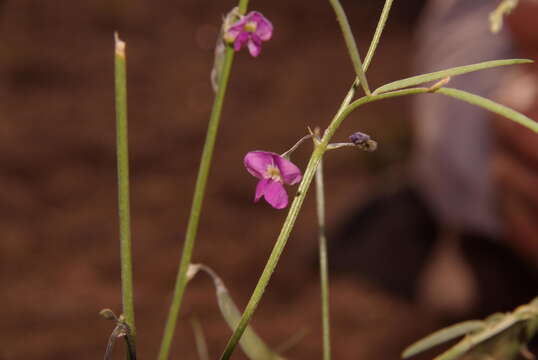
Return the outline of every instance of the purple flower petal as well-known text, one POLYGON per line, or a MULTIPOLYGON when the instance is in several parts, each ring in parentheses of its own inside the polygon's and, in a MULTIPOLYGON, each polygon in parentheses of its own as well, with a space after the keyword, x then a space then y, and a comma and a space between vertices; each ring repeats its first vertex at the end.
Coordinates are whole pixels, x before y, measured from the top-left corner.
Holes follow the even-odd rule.
POLYGON ((255 34, 251 34, 251 36, 247 44, 248 46, 249 52, 251 56, 256 57, 260 54, 261 50, 261 40, 255 34))
POLYGON ((225 37, 235 40, 239 34, 243 31, 243 26, 245 25, 237 26, 239 25, 235 25, 231 27, 226 31, 227 36, 225 37))
POLYGON ((280 156, 274 156, 273 158, 276 165, 280 171, 281 176, 284 182, 285 183, 291 185, 298 183, 302 177, 300 169, 294 164, 290 161, 280 156))
POLYGON ((256 187, 254 201, 256 202, 263 196, 268 203, 273 207, 277 209, 285 208, 288 204, 288 195, 283 184, 294 184, 300 181, 302 177, 300 169, 291 162, 280 155, 272 152, 262 151, 252 151, 247 153, 244 159, 244 164, 248 172, 252 175, 260 179, 256 187))
POLYGON ((236 22, 232 24, 229 28, 229 30, 233 30, 232 29, 236 30, 243 31, 244 26, 246 23, 247 22, 246 17, 243 17, 236 22))
POLYGON ((254 202, 257 202, 264 194, 268 185, 271 180, 269 179, 263 179, 259 181, 256 187, 255 197, 254 202))
POLYGON ((252 151, 247 153, 244 159, 244 164, 248 172, 252 175, 260 179, 265 178, 266 171, 268 166, 274 164, 274 155, 278 155, 274 153, 270 152, 262 151, 252 151))
POLYGON ((274 208, 278 209, 282 209, 286 207, 288 203, 288 196, 286 191, 281 183, 274 181, 269 181, 265 187, 265 191, 264 196, 267 202, 274 208))
POLYGON ((245 32, 241 32, 236 38, 234 42, 234 49, 235 51, 239 51, 242 47, 244 44, 248 42, 250 37, 249 33, 245 32))
POLYGON ((257 25, 255 33, 262 41, 267 41, 271 39, 273 30, 273 26, 271 22, 260 13, 253 10, 249 15, 248 21, 256 22, 257 25))

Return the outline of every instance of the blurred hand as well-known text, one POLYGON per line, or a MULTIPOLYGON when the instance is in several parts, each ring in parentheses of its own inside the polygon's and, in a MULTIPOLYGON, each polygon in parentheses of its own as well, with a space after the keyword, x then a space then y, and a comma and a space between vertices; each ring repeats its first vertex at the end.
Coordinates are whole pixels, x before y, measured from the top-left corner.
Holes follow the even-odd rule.
MULTIPOLYGON (((495 185, 501 213, 505 227, 505 239, 529 262, 538 268, 538 134, 510 120, 497 117, 494 121, 494 129, 497 141, 493 159, 493 170, 495 185)), ((507 79, 496 100, 521 112, 533 119, 538 121, 538 67, 534 65, 523 68, 520 73, 507 79)))
MULTIPOLYGON (((538 135, 524 127, 509 120, 497 117, 494 121, 494 129, 497 141, 493 159, 493 173, 501 214, 505 227, 505 237, 514 248, 533 265, 538 269, 538 135)), ((508 77, 500 90, 496 100, 521 112, 533 119, 538 121, 538 67, 536 63, 523 67, 519 67, 520 72, 508 77)), ((538 34, 535 30, 536 22, 538 18, 538 2, 528 1, 521 1, 519 6, 507 20, 508 27, 511 32, 512 37, 522 56, 534 59, 538 59, 538 34)))

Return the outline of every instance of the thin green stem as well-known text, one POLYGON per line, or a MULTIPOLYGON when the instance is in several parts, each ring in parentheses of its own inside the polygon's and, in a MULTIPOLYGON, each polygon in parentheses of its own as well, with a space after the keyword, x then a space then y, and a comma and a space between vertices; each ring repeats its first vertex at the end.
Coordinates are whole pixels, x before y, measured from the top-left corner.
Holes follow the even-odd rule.
POLYGON ((328 263, 327 246, 327 240, 325 230, 325 197, 324 190, 323 167, 323 161, 320 159, 316 172, 316 197, 319 238, 319 254, 320 276, 321 291, 322 325, 323 355, 323 360, 331 360, 330 333, 329 293, 328 263))
MULTIPOLYGON (((191 260, 200 218, 207 180, 210 169, 217 134, 219 126, 223 103, 229 79, 234 56, 234 52, 232 48, 228 47, 225 54, 223 67, 212 109, 196 182, 193 199, 180 262, 179 266, 172 300, 165 327, 158 358, 160 360, 165 360, 169 358, 170 349, 178 318, 184 293, 187 283, 187 271, 191 260)), ((240 0, 238 6, 240 14, 244 14, 248 5, 248 0, 240 0)))
POLYGON ((245 14, 248 6, 249 0, 239 0, 238 9, 239 13, 243 15, 245 14))
MULTIPOLYGON (((326 148, 330 138, 326 132, 320 142, 315 148, 311 156, 298 189, 297 193, 291 205, 286 218, 279 235, 264 269, 242 315, 241 319, 234 332, 230 338, 221 356, 221 360, 225 360, 229 359, 248 324, 262 297, 268 283, 282 253, 303 203, 319 162, 326 148)), ((331 122, 332 123, 341 117, 343 113, 352 100, 354 96, 356 88, 352 85, 334 117, 331 122)))
POLYGON ((303 176, 303 180, 299 186, 298 191, 291 205, 287 216, 279 236, 272 250, 271 254, 259 279, 256 287, 243 313, 240 321, 228 342, 226 348, 221 356, 221 360, 229 359, 255 310, 262 296, 286 244, 308 190, 317 166, 323 152, 321 145, 314 150, 303 176))
POLYGON ((366 72, 370 64, 377 47, 383 31, 389 15, 393 0, 386 0, 379 20, 372 40, 369 47, 367 54, 364 61, 364 72, 366 72))
MULTIPOLYGON (((352 103, 358 84, 354 83, 351 87, 319 143, 312 153, 296 195, 291 205, 287 216, 264 269, 242 315, 239 323, 227 344, 220 359, 225 360, 229 359, 255 311, 288 240, 317 168, 330 140, 343 120, 356 108, 369 102, 386 98, 418 93, 428 93, 428 88, 410 89, 375 96, 371 96, 367 85, 366 80, 358 52, 353 51, 356 47, 345 13, 337 0, 331 0, 346 39, 346 44, 352 44, 348 48, 353 59, 355 53, 359 71, 357 75, 367 95, 357 100, 352 103)), ((382 32, 392 1, 388 0, 384 8, 375 34, 370 47, 368 61, 369 65, 382 32)))
POLYGON ((360 56, 352 31, 349 23, 347 17, 343 8, 338 0, 329 0, 333 8, 340 26, 341 30, 343 34, 347 49, 353 64, 356 74, 364 91, 367 96, 371 94, 368 84, 363 65, 362 64, 360 56))
POLYGON ((318 166, 330 140, 343 120, 356 108, 367 103, 387 98, 428 92, 429 88, 421 88, 409 89, 381 94, 373 96, 365 96, 351 103, 354 92, 353 86, 348 93, 340 108, 322 137, 321 141, 315 148, 308 163, 296 195, 291 205, 279 235, 256 286, 248 302, 237 327, 229 340, 220 359, 225 360, 229 359, 248 324, 260 301, 288 240, 297 218, 318 166))
POLYGON ((121 272, 123 314, 125 321, 129 327, 134 347, 136 334, 134 308, 133 293, 132 266, 130 219, 129 186, 128 130, 127 125, 127 104, 125 44, 115 33, 115 93, 116 115, 117 150, 118 196, 119 220, 121 272))

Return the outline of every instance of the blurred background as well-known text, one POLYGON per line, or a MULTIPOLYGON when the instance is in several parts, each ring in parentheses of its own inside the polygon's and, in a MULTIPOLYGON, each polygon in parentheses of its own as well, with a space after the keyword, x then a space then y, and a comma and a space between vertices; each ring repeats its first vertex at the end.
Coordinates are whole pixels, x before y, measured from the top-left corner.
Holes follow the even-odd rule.
MULTIPOLYGON (((106 307, 121 312, 117 207, 113 70, 113 32, 117 30, 127 43, 131 194, 136 316, 139 358, 156 357, 172 292, 201 151, 213 97, 209 77, 220 19, 236 4, 228 1, 165 0, 17 1, 0 1, 0 210, 0 287, 0 359, 97 359, 103 355, 113 324, 100 318, 97 312, 106 307)), ((265 44, 260 58, 253 59, 244 51, 236 56, 225 105, 193 261, 208 264, 222 277, 240 308, 246 304, 287 212, 251 202, 256 181, 243 169, 243 155, 252 150, 285 151, 311 127, 325 127, 345 95, 354 75, 336 20, 327 1, 307 2, 283 2, 256 0, 249 7, 263 12, 275 25, 273 40, 265 44)), ((335 136, 335 141, 343 141, 354 131, 365 131, 380 143, 377 152, 339 151, 326 155, 327 222, 335 235, 362 203, 383 189, 399 188, 406 181, 412 141, 410 99, 395 99, 388 102, 372 104, 352 114, 335 136)), ((354 271, 340 271, 331 284, 333 347, 335 359, 395 359, 406 344, 447 322, 448 318, 410 297, 354 271)), ((308 197, 283 257, 255 316, 253 326, 272 347, 303 331, 307 335, 284 355, 290 358, 318 358, 321 354, 319 283, 316 266, 316 219, 312 192, 308 197)), ((372 87, 410 75, 416 46, 412 35, 425 1, 397 1, 368 75, 372 87)), ((201 276, 188 285, 171 358, 197 359, 190 319, 196 315, 205 331, 212 357, 219 355, 231 333, 220 317, 211 280, 201 276)), ((363 55, 366 51, 384 1, 355 1, 343 1, 363 55)), ((311 150, 307 144, 294 154, 293 160, 303 168, 311 150)), ((470 314, 462 310, 450 319, 470 314)), ((238 350, 235 358, 245 358, 238 350)))

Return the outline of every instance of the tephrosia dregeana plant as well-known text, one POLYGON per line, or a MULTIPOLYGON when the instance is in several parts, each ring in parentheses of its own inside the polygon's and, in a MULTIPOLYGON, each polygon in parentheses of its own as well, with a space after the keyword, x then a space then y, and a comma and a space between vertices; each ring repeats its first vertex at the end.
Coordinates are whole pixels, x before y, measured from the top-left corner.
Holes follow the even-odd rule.
MULTIPOLYGON (((240 0, 238 6, 228 13, 222 25, 215 52, 215 64, 211 75, 215 96, 195 187, 193 200, 172 300, 159 353, 159 360, 168 359, 178 316, 187 283, 193 271, 204 270, 212 276, 216 284, 217 294, 223 315, 234 330, 221 356, 222 360, 229 359, 247 327, 261 299, 293 228, 314 177, 316 178, 322 298, 323 360, 330 359, 328 272, 324 226, 324 197, 323 176, 321 162, 326 151, 349 147, 370 151, 374 151, 378 144, 366 134, 357 131, 349 137, 350 142, 330 143, 342 123, 351 112, 368 103, 395 97, 419 94, 442 95, 458 99, 483 108, 512 120, 538 133, 538 124, 531 119, 511 109, 475 94, 447 87, 451 77, 485 69, 529 62, 523 59, 498 60, 463 66, 395 81, 371 90, 366 74, 379 42, 391 8, 393 0, 386 0, 375 33, 363 62, 359 53, 345 11, 338 0, 329 0, 340 26, 355 73, 350 75, 351 86, 335 114, 323 131, 310 131, 289 151, 281 155, 271 151, 252 151, 246 154, 244 162, 247 172, 259 179, 254 195, 255 202, 263 197, 274 209, 285 209, 289 204, 288 195, 284 185, 299 185, 279 234, 263 271, 244 311, 240 316, 228 293, 223 291, 222 281, 205 265, 192 265, 191 261, 209 172, 223 104, 235 52, 246 48, 252 57, 260 56, 263 43, 270 40, 273 34, 273 25, 261 12, 255 11, 246 14, 248 0, 240 0), (289 158, 289 153, 305 140, 313 139, 313 151, 303 173, 289 158), (356 98, 361 88, 364 94, 356 98), (424 86, 426 82, 434 85, 424 86)), ((118 318, 105 311, 107 317, 116 319, 117 325, 110 342, 117 337, 126 337, 130 350, 130 358, 135 359, 135 332, 133 298, 132 293, 129 217, 126 121, 125 58, 125 44, 117 38, 116 47, 116 89, 118 128, 118 164, 122 274, 123 316, 118 318)), ((251 333, 242 345, 250 358, 255 360, 275 357, 256 335, 251 333)))

